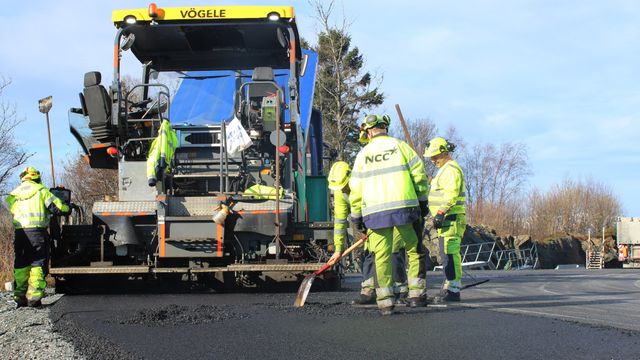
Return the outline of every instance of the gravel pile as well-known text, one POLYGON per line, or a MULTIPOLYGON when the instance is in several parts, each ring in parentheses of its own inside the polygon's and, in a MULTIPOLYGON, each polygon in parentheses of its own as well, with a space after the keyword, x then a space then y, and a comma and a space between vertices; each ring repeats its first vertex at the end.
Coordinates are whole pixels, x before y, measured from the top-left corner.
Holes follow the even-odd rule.
POLYGON ((15 304, 11 298, 11 293, 6 291, 0 291, 0 359, 85 359, 75 351, 73 346, 54 331, 49 315, 48 305, 58 300, 61 295, 50 295, 43 300, 44 307, 37 309, 25 307, 26 308, 15 309, 15 304))
POLYGON ((197 325, 211 323, 220 323, 226 320, 247 318, 249 315, 237 311, 233 311, 231 306, 217 306, 201 305, 194 307, 190 307, 173 304, 141 310, 129 317, 119 316, 114 322, 120 324, 134 325, 158 326, 197 325))

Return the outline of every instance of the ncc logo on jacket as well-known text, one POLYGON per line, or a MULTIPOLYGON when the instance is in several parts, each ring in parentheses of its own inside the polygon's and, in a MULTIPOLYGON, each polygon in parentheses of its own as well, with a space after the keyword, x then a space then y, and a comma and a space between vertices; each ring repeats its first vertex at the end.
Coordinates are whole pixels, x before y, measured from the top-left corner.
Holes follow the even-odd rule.
POLYGON ((373 155, 366 155, 365 158, 365 164, 376 162, 380 162, 389 160, 391 156, 397 152, 397 148, 392 148, 394 149, 387 150, 381 153, 373 155))

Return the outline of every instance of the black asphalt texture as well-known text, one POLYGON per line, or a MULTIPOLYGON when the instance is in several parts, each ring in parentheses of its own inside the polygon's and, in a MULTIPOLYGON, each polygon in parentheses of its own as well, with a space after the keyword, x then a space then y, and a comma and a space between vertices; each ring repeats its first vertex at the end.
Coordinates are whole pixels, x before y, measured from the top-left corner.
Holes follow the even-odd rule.
MULTIPOLYGON (((397 306, 397 314, 383 317, 375 307, 354 307, 347 303, 357 295, 357 278, 349 277, 342 292, 319 292, 313 288, 303 308, 293 308, 295 292, 269 293, 187 293, 171 294, 153 293, 90 295, 67 295, 52 306, 51 316, 56 330, 68 339, 89 359, 335 359, 563 359, 640 359, 640 272, 627 270, 607 271, 578 270, 570 271, 471 272, 478 279, 491 278, 490 282, 463 291, 461 304, 413 309, 397 306)), ((430 294, 436 293, 442 280, 441 273, 429 273, 430 294)), ((473 281, 469 278, 462 278, 467 284, 473 281)))

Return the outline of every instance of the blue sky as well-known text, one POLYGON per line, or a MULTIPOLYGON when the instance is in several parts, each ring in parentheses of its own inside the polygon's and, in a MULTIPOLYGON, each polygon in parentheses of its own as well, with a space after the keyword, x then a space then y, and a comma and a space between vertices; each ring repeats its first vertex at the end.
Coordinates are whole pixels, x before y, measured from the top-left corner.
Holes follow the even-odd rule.
MULTIPOLYGON (((350 31, 354 42, 366 56, 367 68, 383 76, 382 88, 388 99, 380 109, 394 115, 394 104, 400 103, 406 118, 430 118, 443 130, 453 123, 468 144, 491 142, 525 142, 533 169, 530 185, 544 189, 568 177, 579 179, 590 178, 610 186, 622 202, 625 216, 640 216, 640 192, 636 188, 640 178, 640 80, 640 1, 552 1, 403 1, 351 0, 337 3, 336 16, 344 12, 351 23, 350 31)), ((4 94, 4 100, 15 103, 19 114, 24 120, 18 135, 35 155, 31 163, 45 171, 49 168, 45 120, 37 109, 37 99, 53 94, 54 104, 51 115, 55 162, 80 151, 68 130, 66 110, 77 106, 85 72, 95 70, 103 72, 103 84, 112 79, 112 49, 115 32, 110 20, 112 9, 146 8, 148 1, 33 1, 7 3, 0 17, 0 31, 4 44, 0 58, 0 75, 12 79, 13 83, 4 94)), ((316 28, 311 7, 305 2, 294 3, 301 32, 306 39, 313 39, 316 28)), ((203 5, 207 2, 159 1, 157 6, 203 5)), ((252 0, 251 4, 283 4, 279 2, 252 0)))

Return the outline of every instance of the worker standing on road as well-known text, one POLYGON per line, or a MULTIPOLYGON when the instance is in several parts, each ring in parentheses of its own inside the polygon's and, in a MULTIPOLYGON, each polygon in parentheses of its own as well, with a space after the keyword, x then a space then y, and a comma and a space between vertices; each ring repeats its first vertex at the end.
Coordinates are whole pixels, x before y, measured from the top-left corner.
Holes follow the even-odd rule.
POLYGON ((14 271, 14 293, 13 298, 19 308, 28 305, 28 307, 40 307, 46 285, 45 278, 47 271, 49 251, 49 236, 47 229, 51 215, 69 213, 69 206, 65 204, 42 184, 39 171, 32 167, 28 167, 20 174, 21 184, 7 196, 7 201, 13 217, 13 224, 15 229, 14 250, 15 254, 14 271))
MULTIPOLYGON (((329 189, 334 191, 334 255, 329 259, 329 264, 335 264, 339 259, 345 247, 348 225, 348 217, 350 212, 349 197, 350 189, 348 184, 351 174, 351 169, 345 161, 337 161, 332 166, 328 177, 329 189)), ((396 236, 393 241, 392 258, 392 274, 394 295, 397 303, 406 304, 408 295, 406 267, 406 254, 401 236, 396 236)), ((374 257, 373 253, 369 248, 368 240, 364 246, 364 257, 362 263, 363 280, 361 284, 361 291, 359 297, 352 302, 353 305, 375 304, 374 257)))
POLYGON ((424 157, 429 159, 438 169, 437 174, 431 181, 428 199, 430 212, 433 217, 433 226, 437 231, 440 250, 443 260, 443 267, 446 279, 441 296, 444 301, 460 301, 461 280, 462 270, 460 250, 460 244, 466 228, 465 203, 466 199, 464 173, 457 161, 451 158, 451 154, 455 149, 455 145, 441 137, 437 137, 428 142, 425 150, 424 157))
POLYGON ((409 306, 426 306, 426 273, 424 267, 424 249, 412 225, 419 217, 427 212, 427 196, 428 188, 427 177, 422 160, 407 143, 386 135, 391 120, 388 115, 368 115, 362 120, 361 131, 370 142, 357 154, 349 185, 351 190, 350 197, 352 220, 355 226, 360 229, 367 228, 369 247, 375 256, 375 263, 378 286, 376 290, 378 306, 384 315, 393 314, 394 302, 391 255, 394 237, 400 237, 404 243, 408 259, 409 306))

